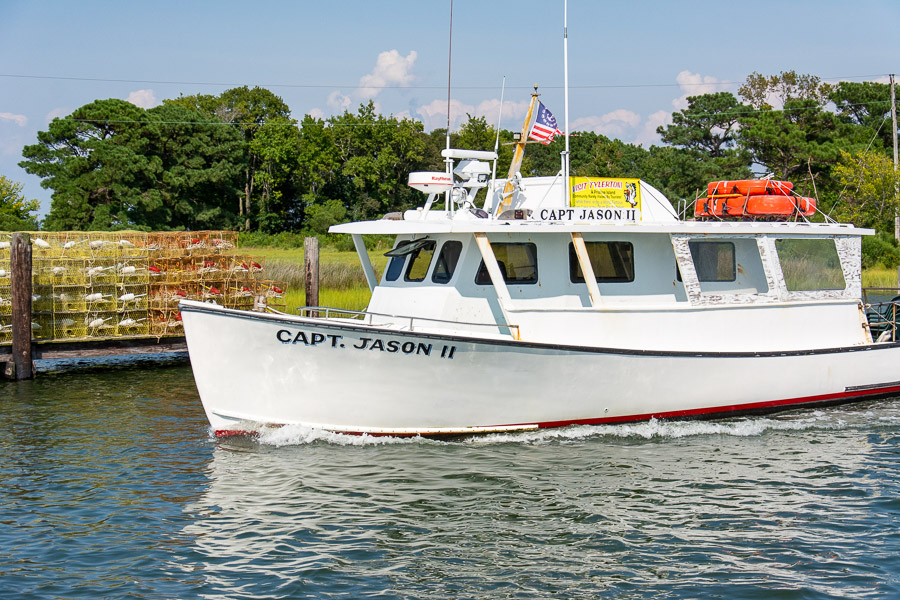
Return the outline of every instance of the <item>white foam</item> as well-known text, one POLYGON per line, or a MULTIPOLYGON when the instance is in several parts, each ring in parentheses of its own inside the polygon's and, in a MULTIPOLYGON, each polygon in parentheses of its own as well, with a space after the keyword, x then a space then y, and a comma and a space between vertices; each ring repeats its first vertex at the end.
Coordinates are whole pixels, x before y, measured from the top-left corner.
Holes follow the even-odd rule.
MULTIPOLYGON (((848 423, 843 414, 827 411, 816 411, 811 413, 784 415, 777 417, 752 417, 719 421, 670 421, 654 419, 644 422, 616 425, 588 425, 546 429, 536 431, 490 434, 458 438, 451 441, 417 437, 393 437, 343 434, 297 425, 290 425, 279 427, 263 427, 258 430, 258 443, 277 447, 321 443, 350 446, 369 446, 411 444, 467 444, 476 445, 514 443, 525 444, 541 444, 559 442, 574 442, 590 438, 603 438, 678 439, 687 437, 721 435, 737 437, 755 437, 774 431, 834 430, 848 428, 848 423)), ((899 417, 887 417, 892 420, 899 417)))
POLYGON ((279 447, 284 446, 309 444, 320 442, 339 445, 356 446, 366 446, 420 443, 429 440, 419 437, 407 438, 364 435, 348 435, 297 425, 287 425, 282 427, 272 428, 265 427, 259 430, 258 443, 279 447))

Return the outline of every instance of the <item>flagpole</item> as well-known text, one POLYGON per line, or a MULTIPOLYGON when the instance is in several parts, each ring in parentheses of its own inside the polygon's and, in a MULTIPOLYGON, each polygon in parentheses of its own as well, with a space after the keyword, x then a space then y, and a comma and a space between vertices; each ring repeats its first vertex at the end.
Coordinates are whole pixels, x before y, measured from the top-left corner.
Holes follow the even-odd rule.
POLYGON ((569 88, 568 81, 568 53, 567 22, 567 0, 564 0, 564 105, 564 122, 565 139, 564 162, 564 199, 567 206, 569 205, 569 193, 570 161, 569 130, 569 99, 568 92, 569 88))
POLYGON ((538 87, 535 83, 535 91, 532 95, 531 102, 525 116, 525 118, 519 140, 516 142, 506 182, 500 200, 494 213, 498 216, 512 204, 512 194, 514 190, 514 179, 521 167, 522 162, 529 133, 536 117, 535 104, 539 95, 537 92, 538 87))

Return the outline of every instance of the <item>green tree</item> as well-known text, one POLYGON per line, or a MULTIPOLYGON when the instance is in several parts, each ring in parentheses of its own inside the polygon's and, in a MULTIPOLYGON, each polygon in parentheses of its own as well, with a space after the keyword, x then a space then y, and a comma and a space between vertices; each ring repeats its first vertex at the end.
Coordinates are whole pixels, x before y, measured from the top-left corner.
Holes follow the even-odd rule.
POLYGON ((819 77, 808 74, 799 74, 792 70, 775 75, 764 76, 756 72, 750 74, 745 82, 738 90, 739 95, 754 108, 760 110, 772 109, 773 105, 768 101, 775 98, 783 105, 792 100, 810 100, 822 107, 831 89, 829 85, 822 83, 819 77))
POLYGON ((347 111, 328 120, 337 160, 340 166, 333 189, 338 194, 333 197, 343 199, 353 220, 376 218, 383 214, 412 206, 418 201, 420 193, 407 186, 408 174, 412 171, 421 170, 424 166, 426 145, 421 122, 375 114, 374 102, 360 106, 356 115, 347 111))
POLYGON ((291 155, 296 153, 297 132, 295 121, 291 120, 289 106, 280 98, 266 88, 241 86, 227 90, 218 96, 204 95, 183 96, 163 102, 202 111, 238 129, 244 140, 242 195, 237 200, 237 210, 245 230, 273 231, 291 222, 288 216, 292 207, 284 206, 296 200, 292 174, 285 172, 286 166, 296 164, 291 155))
POLYGON ((305 222, 306 229, 313 233, 321 235, 327 234, 330 226, 343 222, 346 218, 347 214, 347 210, 340 200, 331 199, 319 204, 314 204, 308 207, 305 222))
POLYGON ((147 123, 142 134, 147 143, 144 152, 152 166, 139 196, 128 208, 128 217, 131 222, 150 229, 165 229, 176 225, 189 229, 213 229, 232 226, 235 221, 234 200, 239 191, 243 145, 238 133, 201 113, 178 106, 166 104, 147 110, 147 123))
POLYGON ((13 231, 33 230, 38 228, 38 222, 35 213, 40 209, 40 202, 35 199, 29 200, 22 194, 23 184, 14 181, 0 174, 0 230, 13 231))
POLYGON ((272 233, 286 229, 295 228, 299 229, 302 214, 296 201, 297 195, 296 183, 300 150, 300 133, 295 120, 276 116, 259 127, 249 145, 249 153, 258 164, 254 177, 254 185, 258 201, 256 222, 260 231, 272 233))
MULTIPOLYGON (((663 142, 696 151, 713 158, 720 158, 740 152, 735 149, 739 135, 739 120, 749 107, 740 104, 734 95, 728 92, 714 93, 687 97, 688 107, 672 114, 672 125, 656 128, 663 142)), ((749 157, 744 156, 745 161, 749 164, 749 157)))
POLYGON ((828 97, 835 104, 838 114, 848 123, 866 127, 872 131, 872 137, 878 134, 883 147, 890 148, 892 144, 890 86, 886 84, 871 82, 852 82, 842 81, 829 89, 828 97))
POLYGON ((43 226, 49 230, 141 228, 208 228, 229 226, 231 222, 225 206, 235 196, 233 164, 240 162, 241 140, 237 133, 202 114, 177 106, 164 105, 147 111, 121 100, 97 100, 80 108, 64 119, 53 119, 47 131, 38 132, 38 143, 24 147, 21 165, 27 172, 43 177, 42 186, 53 190, 51 208, 43 226))
POLYGON ((840 151, 840 159, 834 170, 838 182, 842 187, 840 202, 835 206, 834 216, 840 220, 845 220, 860 226, 870 227, 886 233, 892 233, 894 228, 894 218, 900 208, 900 198, 897 193, 900 188, 900 172, 894 169, 893 161, 881 152, 872 150, 853 153, 840 151))
POLYGON ((53 190, 51 208, 45 220, 44 227, 51 230, 76 229, 106 229, 128 223, 126 207, 135 200, 134 182, 146 181, 149 162, 140 150, 144 143, 139 132, 146 118, 145 111, 125 101, 111 99, 95 101, 75 110, 68 118, 52 120, 47 131, 38 132, 38 144, 26 146, 23 150, 24 161, 18 164, 28 172, 43 177, 42 186, 53 190))
POLYGON ((752 153, 754 161, 762 165, 780 179, 792 181, 798 185, 803 183, 800 192, 808 194, 834 191, 834 183, 830 170, 838 161, 841 150, 862 150, 870 139, 870 130, 845 123, 835 114, 824 110, 816 100, 788 100, 783 110, 762 110, 742 118, 742 143, 752 153))
POLYGON ((751 108, 738 102, 737 98, 728 91, 688 97, 688 107, 684 110, 673 113, 673 124, 657 129, 662 141, 675 147, 651 148, 649 158, 645 161, 646 177, 671 198, 692 200, 702 193, 709 181, 725 179, 744 179, 751 176, 751 153, 740 145, 741 131, 739 123, 751 108))

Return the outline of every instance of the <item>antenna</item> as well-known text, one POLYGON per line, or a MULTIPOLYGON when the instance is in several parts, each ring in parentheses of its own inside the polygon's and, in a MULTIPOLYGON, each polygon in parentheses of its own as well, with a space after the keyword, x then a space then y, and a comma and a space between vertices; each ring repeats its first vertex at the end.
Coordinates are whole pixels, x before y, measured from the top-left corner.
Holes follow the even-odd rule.
POLYGON ((498 113, 498 123, 494 151, 497 156, 494 158, 493 165, 491 185, 491 191, 495 192, 494 187, 496 180, 496 175, 499 152, 499 143, 501 127, 503 102, 505 89, 505 81, 506 77, 504 75, 502 82, 501 88, 500 105, 498 113))
POLYGON ((564 171, 563 175, 564 191, 564 199, 568 207, 569 203, 569 193, 570 187, 569 183, 570 171, 569 121, 568 68, 568 48, 567 25, 567 0, 564 3, 564 104, 564 124, 565 130, 564 171))
MULTIPOLYGON (((453 0, 450 0, 449 42, 448 43, 448 82, 447 105, 446 149, 449 151, 451 146, 450 135, 451 113, 451 76, 452 54, 452 29, 453 7, 453 0)), ((446 209, 452 212, 453 208, 452 204, 452 188, 445 193, 445 199, 446 209)), ((450 176, 452 182, 452 158, 445 158, 447 172, 450 176)))
POLYGON ((447 105, 447 119, 446 142, 446 148, 450 150, 450 136, 451 114, 451 75, 452 53, 452 29, 453 7, 453 0, 450 0, 450 11, 449 34, 448 61, 448 82, 447 105))

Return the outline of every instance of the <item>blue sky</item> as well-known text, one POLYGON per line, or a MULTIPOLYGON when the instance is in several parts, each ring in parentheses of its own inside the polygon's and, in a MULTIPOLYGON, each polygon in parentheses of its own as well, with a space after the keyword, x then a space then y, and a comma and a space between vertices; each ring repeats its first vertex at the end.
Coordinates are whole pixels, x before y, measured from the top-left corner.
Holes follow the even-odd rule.
MULTIPOLYGON (((95 99, 122 98, 147 108, 180 94, 216 94, 237 85, 264 86, 283 98, 299 121, 304 114, 326 117, 373 99, 381 113, 420 119, 428 129, 446 125, 447 105, 449 0, 260 0, 249 2, 184 0, 126 1, 0 0, 0 173, 24 184, 27 197, 41 200, 43 214, 49 209, 50 191, 17 166, 23 145, 31 144, 54 116, 63 116, 95 99)), ((768 75, 791 69, 830 80, 887 80, 887 73, 900 71, 900 0, 795 0, 740 2, 725 0, 634 0, 622 2, 570 0, 568 5, 570 129, 589 130, 646 146, 660 142, 654 130, 685 104, 686 95, 736 89, 752 71, 768 75)), ((502 78, 506 78, 502 127, 519 128, 532 86, 537 82, 543 101, 563 126, 563 0, 454 0, 451 110, 454 128, 469 113, 483 115, 496 124, 502 78)))

